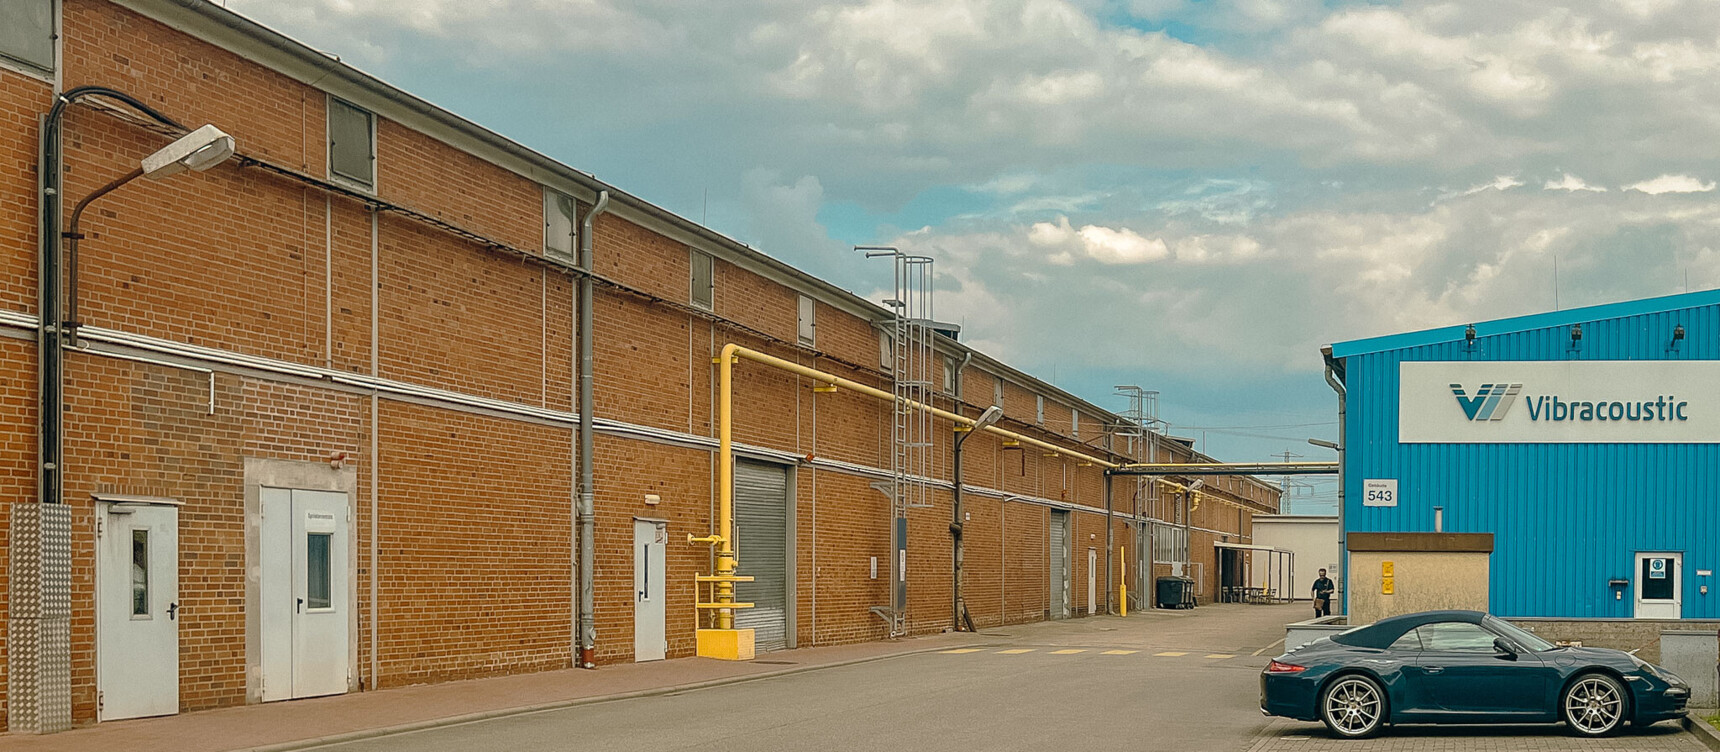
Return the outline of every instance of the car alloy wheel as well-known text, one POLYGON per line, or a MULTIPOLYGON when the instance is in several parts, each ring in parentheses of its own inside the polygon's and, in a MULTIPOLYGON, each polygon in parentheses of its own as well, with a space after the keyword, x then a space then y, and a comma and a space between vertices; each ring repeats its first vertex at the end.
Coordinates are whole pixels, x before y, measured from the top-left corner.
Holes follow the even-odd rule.
POLYGON ((1324 723, 1333 733, 1346 738, 1362 738, 1377 732, 1382 724, 1384 709, 1383 693, 1376 682, 1364 676, 1346 676, 1327 687, 1321 700, 1321 717, 1324 723))
POLYGON ((1619 682, 1604 674, 1589 674, 1581 677, 1565 691, 1561 705, 1563 718, 1574 732, 1583 736, 1602 736, 1616 731, 1623 723, 1626 708, 1623 688, 1619 682))

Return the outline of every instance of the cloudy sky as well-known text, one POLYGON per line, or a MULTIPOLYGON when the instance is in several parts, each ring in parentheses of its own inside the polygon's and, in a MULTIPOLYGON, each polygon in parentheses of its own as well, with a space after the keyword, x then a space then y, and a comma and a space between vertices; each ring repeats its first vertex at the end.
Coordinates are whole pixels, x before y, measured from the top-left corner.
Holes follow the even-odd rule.
POLYGON ((938 258, 938 317, 964 323, 966 341, 1102 404, 1121 409, 1115 383, 1161 389, 1163 418, 1222 458, 1258 460, 1285 449, 1326 460, 1304 437, 1335 435, 1333 396, 1321 379, 1318 346, 1331 341, 1720 286, 1720 138, 1720 3, 1674 0, 1377 4, 1313 0, 858 0, 817 4, 800 0, 227 0, 232 8, 599 177, 865 295, 876 293, 888 270, 849 251, 853 244, 893 244, 938 258))

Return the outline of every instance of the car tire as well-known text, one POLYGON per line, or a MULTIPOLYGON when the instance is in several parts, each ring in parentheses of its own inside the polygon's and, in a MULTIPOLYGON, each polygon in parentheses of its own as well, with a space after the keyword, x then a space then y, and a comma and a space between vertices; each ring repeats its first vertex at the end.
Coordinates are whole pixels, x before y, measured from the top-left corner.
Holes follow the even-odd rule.
POLYGON ((1629 697, 1624 684, 1613 677, 1602 673, 1588 673, 1577 676, 1559 697, 1559 715, 1573 734, 1582 737, 1602 737, 1617 733, 1625 724, 1629 711, 1629 697))
POLYGON ((1384 691, 1378 682, 1367 676, 1359 674, 1350 674, 1339 677, 1326 686, 1319 696, 1319 717, 1330 732, 1339 738, 1358 739, 1370 737, 1378 733, 1384 725, 1388 708, 1384 691))

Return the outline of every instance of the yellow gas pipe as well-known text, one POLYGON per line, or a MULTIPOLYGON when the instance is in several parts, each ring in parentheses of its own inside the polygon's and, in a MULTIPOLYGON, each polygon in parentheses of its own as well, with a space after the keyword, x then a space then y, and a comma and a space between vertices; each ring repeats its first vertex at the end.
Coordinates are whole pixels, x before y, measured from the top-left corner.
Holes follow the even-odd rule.
MULTIPOLYGON (((714 362, 718 365, 718 510, 717 529, 712 535, 701 538, 688 535, 689 542, 717 545, 715 576, 697 578, 698 582, 714 584, 714 602, 695 604, 698 608, 715 610, 716 629, 698 629, 697 653, 701 656, 739 660, 749 659, 753 656, 752 630, 734 630, 733 611, 753 604, 734 602, 734 583, 753 579, 735 574, 738 564, 732 544, 733 516, 732 368, 735 361, 742 358, 812 379, 822 392, 842 388, 894 403, 898 398, 892 393, 731 343, 725 345, 714 362)), ((1088 463, 1110 469, 1121 465, 991 425, 980 429, 1004 437, 1005 441, 1030 444, 1055 453, 1067 454, 1088 463)), ((912 400, 903 400, 906 404, 960 425, 973 426, 976 420, 912 400)))

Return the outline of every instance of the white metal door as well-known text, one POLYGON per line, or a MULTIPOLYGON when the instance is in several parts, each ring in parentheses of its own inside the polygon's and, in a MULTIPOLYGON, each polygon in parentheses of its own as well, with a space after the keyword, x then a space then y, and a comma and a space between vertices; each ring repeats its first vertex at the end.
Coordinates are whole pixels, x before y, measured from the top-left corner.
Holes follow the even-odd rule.
POLYGON ((1088 611, 1090 615, 1098 612, 1097 603, 1097 574, 1098 561, 1096 548, 1089 548, 1087 560, 1087 597, 1088 611))
POLYGON ((635 520, 634 560, 635 617, 635 661, 663 660, 666 656, 665 550, 667 542, 666 523, 658 521, 635 520))
POLYGON ((1681 553, 1661 552, 1638 552, 1636 556, 1635 576, 1636 583, 1635 618, 1682 619, 1681 599, 1682 581, 1682 557, 1681 553))
POLYGON ((177 507, 169 505, 104 504, 99 517, 97 627, 98 721, 175 714, 179 710, 178 615, 177 572, 177 507))
POLYGON ((348 689, 350 606, 348 501, 345 493, 265 488, 261 490, 262 528, 260 539, 261 558, 262 700, 267 701, 345 693, 348 689))

